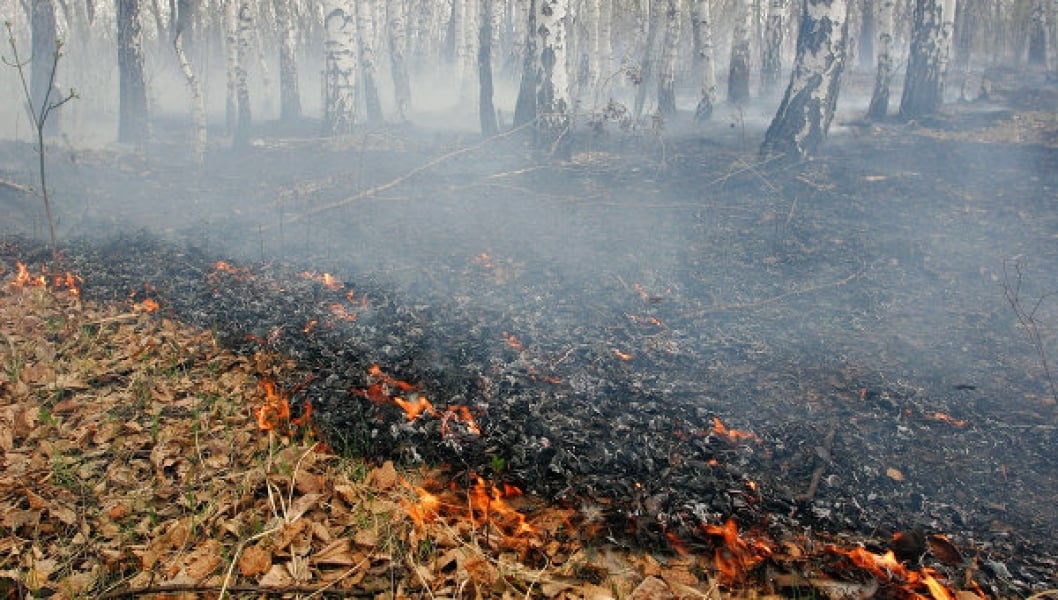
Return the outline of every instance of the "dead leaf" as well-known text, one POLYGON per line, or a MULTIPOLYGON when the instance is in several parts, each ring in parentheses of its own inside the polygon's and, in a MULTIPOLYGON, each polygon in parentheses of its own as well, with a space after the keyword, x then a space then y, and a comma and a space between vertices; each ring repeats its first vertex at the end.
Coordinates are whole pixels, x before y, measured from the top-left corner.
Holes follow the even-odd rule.
POLYGON ((272 558, 270 553, 259 545, 254 545, 245 548, 238 560, 238 566, 240 574, 245 577, 254 577, 268 572, 272 567, 272 558))
POLYGON ((946 536, 938 534, 933 534, 928 537, 927 542, 930 553, 943 563, 952 566, 959 566, 963 561, 963 557, 959 551, 950 541, 946 536))
POLYGON ((905 477, 901 471, 893 467, 886 468, 886 475, 895 481, 904 481, 905 477))
POLYGON ((312 563, 323 565, 330 565, 353 566, 362 560, 362 555, 358 553, 354 554, 349 541, 347 538, 340 538, 335 540, 317 552, 312 558, 312 563))
POLYGON ((662 580, 656 577, 650 576, 643 580, 635 589, 629 597, 629 600, 675 600, 675 597, 666 583, 662 580))
POLYGON ((288 522, 298 521, 305 513, 313 507, 322 496, 323 494, 313 493, 301 496, 294 500, 286 514, 285 517, 288 522))
POLYGON ((295 582, 284 565, 278 564, 272 566, 269 570, 258 582, 262 587, 287 587, 293 585, 295 582))
POLYGON ((377 545, 379 539, 378 532, 372 529, 368 529, 364 528, 357 531, 354 535, 354 540, 356 544, 366 547, 373 547, 377 545))
POLYGON ((400 477, 397 472, 392 461, 387 460, 380 466, 369 472, 365 481, 366 485, 382 490, 389 490, 396 486, 400 481, 400 477))

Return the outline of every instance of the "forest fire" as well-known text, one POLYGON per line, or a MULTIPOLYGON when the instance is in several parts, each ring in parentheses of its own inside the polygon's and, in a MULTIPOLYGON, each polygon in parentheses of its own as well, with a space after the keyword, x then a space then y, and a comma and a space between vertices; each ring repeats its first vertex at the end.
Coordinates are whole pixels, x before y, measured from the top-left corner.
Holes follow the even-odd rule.
MULTIPOLYGON (((17 272, 11 284, 18 287, 49 287, 49 279, 46 267, 41 265, 39 274, 33 275, 25 263, 18 261, 16 264, 17 272)), ((55 290, 66 290, 72 297, 80 299, 81 287, 84 281, 82 277, 69 272, 52 276, 50 287, 55 290)))
POLYGON ((453 420, 462 423, 469 434, 480 435, 480 429, 469 408, 464 405, 449 405, 442 411, 438 411, 425 395, 420 392, 418 386, 385 374, 378 365, 371 365, 368 370, 369 384, 367 388, 349 390, 354 394, 367 399, 376 404, 382 405, 391 403, 401 408, 409 422, 414 421, 424 414, 441 418, 441 435, 446 438, 451 433, 450 424, 453 420))

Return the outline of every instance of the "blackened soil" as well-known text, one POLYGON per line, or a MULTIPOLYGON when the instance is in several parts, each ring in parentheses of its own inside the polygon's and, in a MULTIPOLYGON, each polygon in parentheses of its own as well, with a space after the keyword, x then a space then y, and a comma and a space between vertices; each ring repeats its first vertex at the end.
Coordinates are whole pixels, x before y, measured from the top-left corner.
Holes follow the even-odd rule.
MULTIPOLYGON (((84 276, 86 295, 114 300, 152 296, 171 314, 213 328, 229 343, 250 352, 263 345, 286 352, 298 363, 297 399, 312 401, 333 445, 355 453, 449 463, 455 471, 507 478, 558 501, 605 507, 613 538, 656 542, 667 530, 695 543, 699 524, 735 516, 775 531, 809 528, 886 539, 895 531, 923 527, 980 553, 1000 589, 1053 586, 1058 534, 1058 423, 1052 377, 1058 377, 1058 149, 1043 143, 1013 143, 993 130, 1024 126, 1013 107, 969 105, 929 123, 838 126, 821 158, 799 164, 763 160, 742 150, 747 133, 727 128, 660 137, 613 132, 581 141, 573 161, 559 164, 533 153, 517 135, 493 141, 392 128, 338 140, 265 138, 240 156, 218 147, 202 171, 165 155, 181 149, 159 147, 151 159, 121 153, 56 151, 53 178, 67 265, 84 276), (483 431, 480 437, 451 415, 408 422, 394 406, 377 406, 351 390, 366 388, 370 364, 420 387, 437 407, 466 405, 483 431), (346 287, 332 291, 302 272, 338 275, 346 287), (715 419, 754 437, 733 441, 717 433, 715 419), (226 259, 253 275, 215 271, 217 259, 226 259), (342 321, 336 303, 357 320, 342 321)), ((18 190, 0 188, 0 202, 11 207, 0 265, 47 258, 39 243, 27 241, 43 223, 18 190)), ((4 179, 30 179, 33 164, 24 147, 4 148, 4 179)))

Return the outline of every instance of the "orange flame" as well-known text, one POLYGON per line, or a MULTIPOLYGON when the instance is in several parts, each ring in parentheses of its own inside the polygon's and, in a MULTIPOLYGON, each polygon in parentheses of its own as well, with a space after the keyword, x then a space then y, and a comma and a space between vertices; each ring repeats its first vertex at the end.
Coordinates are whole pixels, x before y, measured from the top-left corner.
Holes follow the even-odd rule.
POLYGON ((950 424, 956 427, 963 427, 967 425, 967 421, 954 418, 942 412, 934 412, 928 417, 934 420, 942 421, 950 424))
POLYGON ((344 283, 331 274, 326 272, 319 274, 313 271, 304 271, 299 274, 303 278, 320 282, 329 289, 336 291, 343 289, 345 287, 344 283))
POLYGON ((723 526, 708 524, 704 524, 700 527, 708 535, 720 538, 722 545, 715 551, 714 560, 716 566, 725 582, 731 583, 742 580, 746 574, 771 554, 771 550, 765 543, 758 541, 748 542, 740 537, 735 519, 730 517, 723 526))
POLYGON ((904 566, 895 556, 894 552, 890 550, 883 554, 874 554, 862 546, 849 550, 844 550, 828 544, 823 550, 835 554, 847 556, 855 565, 869 572, 881 580, 886 582, 895 583, 916 598, 923 598, 915 590, 925 587, 929 592, 933 600, 953 600, 953 595, 946 586, 934 577, 935 572, 931 569, 911 570, 904 566))
POLYGON ((490 524, 495 525, 499 530, 507 535, 516 536, 534 533, 534 529, 527 521, 525 515, 510 506, 505 500, 504 492, 495 486, 488 485, 481 477, 477 477, 475 484, 469 493, 472 520, 479 525, 490 524))
POLYGON ((714 416, 713 419, 713 428, 712 432, 718 436, 723 437, 733 442, 745 439, 754 440, 758 440, 756 435, 749 432, 745 432, 735 429, 730 429, 725 426, 719 418, 714 416))
POLYGON ((153 299, 148 297, 141 302, 135 305, 138 309, 148 313, 154 312, 159 310, 160 306, 158 302, 153 299))
POLYGON ((21 262, 16 262, 18 272, 12 284, 21 287, 47 287, 47 279, 44 274, 44 268, 42 264, 41 268, 41 275, 34 276, 30 274, 27 266, 21 262))
POLYGON ((504 330, 503 334, 502 334, 507 345, 512 348, 518 350, 523 350, 524 348, 523 344, 520 342, 515 334, 510 334, 504 330))
POLYGON ((416 419, 419 415, 425 412, 433 416, 438 415, 433 406, 425 396, 415 393, 409 395, 409 400, 396 396, 392 398, 393 402, 405 411, 407 420, 412 421, 416 419))
POLYGON ((264 402, 254 410, 259 429, 266 431, 280 430, 289 424, 291 414, 288 400, 282 395, 278 393, 274 382, 263 378, 259 384, 265 395, 264 402))
POLYGON ((329 307, 331 313, 341 320, 352 322, 357 319, 357 314, 354 312, 348 312, 341 304, 333 303, 329 307))
POLYGON ((447 437, 450 432, 448 423, 450 419, 455 419, 463 423, 469 432, 474 435, 480 435, 481 431, 467 406, 463 405, 452 405, 447 407, 442 417, 441 430, 442 437, 447 437))

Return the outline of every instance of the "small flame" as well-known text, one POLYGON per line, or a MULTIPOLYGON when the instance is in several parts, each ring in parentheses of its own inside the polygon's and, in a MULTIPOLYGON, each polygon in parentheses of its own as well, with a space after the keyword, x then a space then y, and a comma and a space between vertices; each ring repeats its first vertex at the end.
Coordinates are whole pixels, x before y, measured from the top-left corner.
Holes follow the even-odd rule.
POLYGON ((345 287, 344 283, 331 274, 326 272, 319 274, 313 271, 304 271, 299 274, 303 278, 320 282, 329 289, 336 291, 343 289, 345 287))
POLYGON ((246 281, 254 278, 249 268, 245 267, 237 267, 226 261, 220 260, 214 264, 214 270, 207 275, 207 280, 215 284, 221 280, 222 275, 226 275, 238 281, 246 281))
POLYGON ((274 382, 263 378, 259 384, 265 395, 264 402, 254 410, 259 429, 266 431, 281 430, 290 422, 290 408, 288 400, 282 395, 278 393, 274 382))
POLYGON ((137 309, 147 313, 151 313, 159 310, 160 306, 158 302, 153 299, 148 297, 143 300, 135 305, 137 309))
POLYGON ((614 355, 619 359, 623 361, 630 361, 634 359, 634 355, 627 353, 621 351, 613 348, 614 355))
POLYGON ((433 406, 425 396, 422 396, 417 393, 411 393, 407 399, 399 397, 393 397, 393 402, 405 411, 407 420, 412 421, 425 412, 433 416, 438 415, 433 406))
POLYGON ((481 477, 477 477, 475 484, 469 493, 472 520, 479 525, 490 524, 495 525, 499 530, 508 535, 515 536, 530 534, 536 530, 527 522, 525 515, 510 506, 505 500, 505 493, 497 487, 487 484, 481 477))
POLYGON ((883 554, 875 554, 862 547, 857 547, 851 550, 844 550, 828 544, 823 550, 831 553, 846 556, 857 566, 871 573, 879 579, 883 581, 897 584, 916 598, 923 598, 915 590, 925 587, 929 592, 933 600, 953 600, 953 595, 946 586, 935 578, 936 571, 926 568, 919 570, 907 569, 895 556, 894 552, 890 550, 883 554))
POLYGON ((510 334, 504 330, 503 335, 505 341, 508 346, 516 350, 523 350, 524 348, 523 344, 520 342, 515 334, 510 334))
POLYGON ((345 309, 345 307, 337 303, 332 303, 329 307, 332 314, 337 318, 344 321, 351 322, 355 321, 358 315, 354 312, 350 312, 345 309))
POLYGON ((960 428, 968 425, 967 421, 954 418, 942 412, 934 412, 928 417, 932 419, 945 422, 960 428))
POLYGON ((714 416, 713 419, 713 428, 712 432, 718 436, 726 438, 730 441, 735 442, 746 439, 751 440, 758 440, 757 436, 753 433, 741 431, 736 429, 726 427, 719 418, 714 416))
POLYGON ((482 252, 474 258, 474 262, 480 266, 484 268, 489 269, 494 268, 494 264, 490 255, 486 252, 482 252))
POLYGON ((480 435, 481 431, 467 406, 463 405, 452 405, 447 407, 442 418, 441 429, 442 437, 446 437, 450 434, 449 421, 453 419, 464 424, 468 432, 474 435, 480 435))

